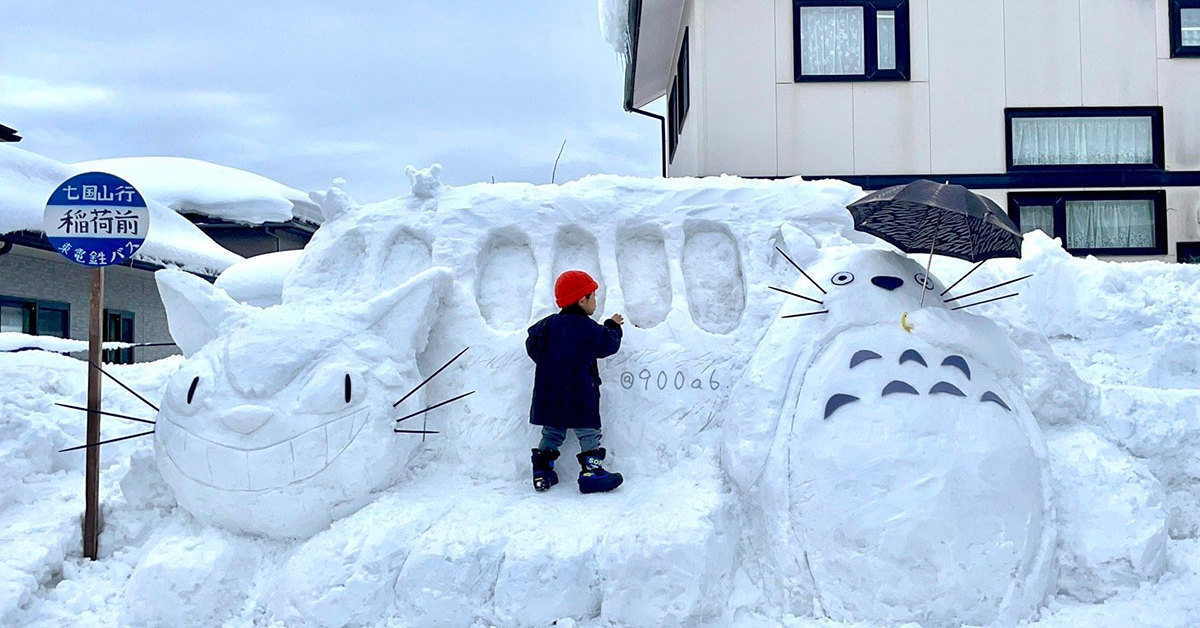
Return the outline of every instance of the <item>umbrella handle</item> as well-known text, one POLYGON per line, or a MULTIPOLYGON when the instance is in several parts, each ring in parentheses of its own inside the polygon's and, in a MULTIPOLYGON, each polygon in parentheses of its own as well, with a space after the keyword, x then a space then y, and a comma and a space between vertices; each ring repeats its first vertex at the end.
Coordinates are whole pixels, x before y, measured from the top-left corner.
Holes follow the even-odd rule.
POLYGON ((915 327, 907 322, 907 318, 908 312, 904 312, 900 320, 900 324, 902 329, 907 333, 911 333, 915 327))

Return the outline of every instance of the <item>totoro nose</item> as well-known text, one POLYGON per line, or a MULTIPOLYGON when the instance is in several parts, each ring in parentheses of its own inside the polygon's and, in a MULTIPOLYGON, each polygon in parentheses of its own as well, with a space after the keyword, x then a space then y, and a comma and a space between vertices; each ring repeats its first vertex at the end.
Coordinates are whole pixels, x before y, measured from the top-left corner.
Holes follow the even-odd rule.
POLYGON ((904 282, 901 278, 890 276, 876 276, 871 279, 872 283, 877 286, 890 291, 902 286, 904 282))
POLYGON ((223 413, 218 420, 229 430, 242 434, 249 434, 259 429, 272 418, 273 412, 270 408, 252 405, 241 405, 223 413))

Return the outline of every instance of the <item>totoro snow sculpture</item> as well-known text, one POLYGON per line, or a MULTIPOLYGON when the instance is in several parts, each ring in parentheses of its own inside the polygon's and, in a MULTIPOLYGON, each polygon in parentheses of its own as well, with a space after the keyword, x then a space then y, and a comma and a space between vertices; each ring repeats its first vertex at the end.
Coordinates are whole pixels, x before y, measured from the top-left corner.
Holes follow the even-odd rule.
POLYGON ((1043 434, 1020 393, 1021 359, 999 327, 986 318, 952 310, 938 298, 944 287, 913 260, 890 251, 852 247, 827 248, 807 271, 813 282, 800 278, 783 314, 813 314, 777 320, 771 325, 725 415, 723 461, 752 513, 757 513, 758 539, 773 546, 764 569, 788 606, 801 613, 813 609, 838 621, 916 621, 924 625, 1011 624, 1033 615, 1053 584, 1053 552, 1056 538, 1047 452, 1043 434))
POLYGON ((394 484, 417 449, 420 439, 393 432, 396 413, 392 404, 421 383, 414 357, 425 346, 437 305, 450 284, 447 270, 434 267, 371 299, 353 303, 300 303, 261 308, 243 305, 201 279, 181 271, 163 270, 155 274, 173 337, 187 359, 169 381, 156 425, 155 448, 159 469, 182 506, 201 521, 244 532, 280 537, 306 537, 366 504, 374 491, 394 484))

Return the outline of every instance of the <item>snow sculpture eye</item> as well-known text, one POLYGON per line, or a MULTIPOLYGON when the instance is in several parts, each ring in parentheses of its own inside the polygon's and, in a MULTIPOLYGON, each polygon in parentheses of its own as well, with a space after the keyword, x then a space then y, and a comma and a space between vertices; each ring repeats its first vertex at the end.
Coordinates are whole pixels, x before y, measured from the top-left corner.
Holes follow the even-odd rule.
POLYGON ((851 283, 854 279, 854 275, 847 271, 841 271, 834 275, 831 280, 834 285, 841 286, 851 283))
POLYGON ((215 381, 211 370, 206 363, 199 362, 187 365, 173 376, 167 385, 166 400, 176 412, 185 415, 191 415, 204 405, 205 395, 211 395, 213 385, 215 381))
POLYGON ((934 287, 934 281, 931 277, 927 277, 924 273, 918 273, 914 275, 914 279, 918 285, 923 285, 926 290, 932 290, 934 287))
POLYGON ((361 400, 364 388, 360 373, 348 372, 343 364, 341 367, 332 367, 319 369, 304 386, 299 394, 300 410, 321 413, 337 412, 361 400))

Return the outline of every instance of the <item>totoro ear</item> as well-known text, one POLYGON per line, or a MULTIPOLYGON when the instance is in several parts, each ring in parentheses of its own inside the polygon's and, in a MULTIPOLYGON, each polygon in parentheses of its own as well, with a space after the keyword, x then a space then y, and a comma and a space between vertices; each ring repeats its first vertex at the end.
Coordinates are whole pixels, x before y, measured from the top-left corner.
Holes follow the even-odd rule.
POLYGON ((370 330, 393 347, 395 355, 404 357, 424 351, 439 303, 448 296, 452 281, 449 269, 442 267, 435 267, 423 271, 402 284, 368 301, 366 305, 366 319, 370 330))
POLYGON ((155 278, 161 298, 166 310, 169 331, 175 342, 186 356, 190 356, 218 335, 220 329, 229 323, 241 319, 244 315, 244 307, 219 288, 196 276, 180 270, 165 269, 155 272, 155 278))

